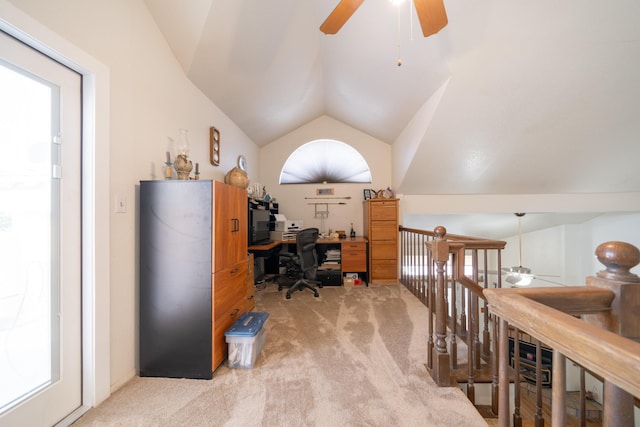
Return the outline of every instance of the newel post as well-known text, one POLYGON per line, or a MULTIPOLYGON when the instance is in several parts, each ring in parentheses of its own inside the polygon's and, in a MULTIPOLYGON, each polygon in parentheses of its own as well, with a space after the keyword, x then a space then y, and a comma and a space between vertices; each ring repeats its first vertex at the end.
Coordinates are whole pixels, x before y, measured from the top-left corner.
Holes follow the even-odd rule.
MULTIPOLYGON (((595 254, 598 259, 606 268, 593 276, 587 278, 587 286, 597 287, 607 289, 613 292, 615 296, 611 306, 611 311, 608 315, 602 314, 584 315, 584 320, 622 336, 636 340, 640 339, 640 278, 629 270, 640 263, 640 250, 633 245, 623 242, 612 241, 601 244, 596 249, 595 254)), ((606 380, 604 386, 604 425, 627 426, 634 426, 634 397, 606 380)))
POLYGON ((447 322, 447 283, 445 275, 445 267, 449 257, 449 242, 445 240, 446 228, 441 226, 434 228, 435 239, 430 242, 432 256, 436 266, 436 316, 435 333, 436 337, 435 344, 433 351, 433 367, 431 373, 432 377, 438 386, 451 386, 450 356, 447 350, 446 340, 447 332, 446 326, 447 322))

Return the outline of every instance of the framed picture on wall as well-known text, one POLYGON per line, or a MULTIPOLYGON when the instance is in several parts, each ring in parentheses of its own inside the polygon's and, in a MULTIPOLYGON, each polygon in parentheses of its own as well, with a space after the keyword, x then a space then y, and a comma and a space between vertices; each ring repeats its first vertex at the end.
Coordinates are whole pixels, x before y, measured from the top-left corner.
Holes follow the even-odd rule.
POLYGON ((318 188, 320 189, 316 189, 316 195, 323 196, 335 195, 334 194, 334 188, 318 188))
POLYGON ((371 189, 365 189, 363 190, 364 194, 364 200, 368 200, 372 198, 372 196, 371 189))

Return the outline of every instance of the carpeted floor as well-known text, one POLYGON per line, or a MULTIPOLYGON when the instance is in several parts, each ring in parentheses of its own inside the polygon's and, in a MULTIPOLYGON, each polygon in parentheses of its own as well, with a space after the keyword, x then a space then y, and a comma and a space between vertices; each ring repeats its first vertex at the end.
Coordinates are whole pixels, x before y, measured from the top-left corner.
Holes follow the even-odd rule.
POLYGON ((486 422, 458 388, 439 388, 434 385, 425 368, 428 313, 425 307, 402 286, 375 286, 360 288, 326 287, 320 290, 321 297, 315 299, 310 291, 295 292, 291 300, 286 300, 275 284, 270 284, 256 293, 256 311, 267 311, 270 315, 266 327, 266 343, 253 369, 230 369, 224 364, 217 369, 212 380, 134 378, 101 405, 84 415, 74 426, 422 426, 487 426, 486 422))

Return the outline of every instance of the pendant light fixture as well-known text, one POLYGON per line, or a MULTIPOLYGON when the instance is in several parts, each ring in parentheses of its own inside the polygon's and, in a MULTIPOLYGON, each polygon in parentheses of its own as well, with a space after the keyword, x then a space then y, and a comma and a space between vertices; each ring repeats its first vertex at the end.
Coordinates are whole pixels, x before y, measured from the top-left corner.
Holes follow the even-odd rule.
POLYGON ((531 273, 531 269, 522 266, 522 230, 521 223, 525 213, 514 213, 518 218, 519 255, 519 266, 515 267, 503 268, 503 272, 507 273, 505 281, 516 286, 528 286, 531 282, 534 276, 531 273))

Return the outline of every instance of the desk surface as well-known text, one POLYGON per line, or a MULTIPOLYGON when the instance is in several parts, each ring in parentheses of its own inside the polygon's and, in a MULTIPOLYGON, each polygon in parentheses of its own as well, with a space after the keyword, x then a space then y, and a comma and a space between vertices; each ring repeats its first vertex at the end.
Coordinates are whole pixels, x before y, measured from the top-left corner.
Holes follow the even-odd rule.
MULTIPOLYGON (((288 240, 284 241, 276 240, 268 244, 260 245, 253 245, 248 247, 248 251, 268 251, 280 246, 283 244, 295 244, 296 240, 288 240)), ((367 242, 367 238, 360 236, 353 238, 336 239, 320 238, 317 240, 317 244, 339 244, 357 242, 367 242)))

